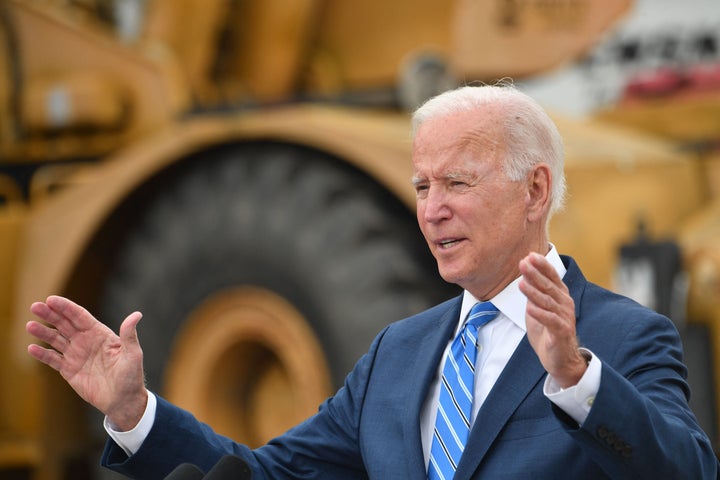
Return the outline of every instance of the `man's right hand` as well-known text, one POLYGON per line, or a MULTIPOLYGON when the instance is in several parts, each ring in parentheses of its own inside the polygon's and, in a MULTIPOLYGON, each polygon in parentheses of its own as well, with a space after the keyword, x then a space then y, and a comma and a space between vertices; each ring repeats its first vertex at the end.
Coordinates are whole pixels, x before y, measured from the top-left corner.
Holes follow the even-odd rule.
POLYGON ((26 324, 27 332, 53 348, 48 348, 35 344, 28 345, 28 351, 30 355, 58 371, 79 396, 106 415, 119 431, 128 431, 135 427, 143 415, 147 402, 147 392, 145 387, 143 367, 143 354, 138 340, 136 327, 142 316, 139 312, 131 313, 122 323, 119 336, 91 315, 86 309, 63 297, 49 296, 46 301, 33 303, 29 310, 47 324, 31 321, 26 324))

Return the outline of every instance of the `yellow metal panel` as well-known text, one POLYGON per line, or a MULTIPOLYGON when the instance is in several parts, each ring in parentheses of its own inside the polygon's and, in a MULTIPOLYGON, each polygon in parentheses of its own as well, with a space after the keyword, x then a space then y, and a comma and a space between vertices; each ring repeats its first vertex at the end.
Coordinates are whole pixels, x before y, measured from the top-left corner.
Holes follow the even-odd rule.
POLYGON ((653 238, 676 238, 685 219, 707 200, 702 190, 696 187, 701 181, 701 172, 693 158, 677 152, 673 145, 650 136, 630 132, 597 122, 568 121, 561 118, 556 119, 566 144, 566 173, 568 182, 569 196, 566 209, 555 217, 551 225, 551 238, 561 250, 578 257, 585 273, 594 281, 611 288, 618 246, 634 239, 638 221, 644 220, 653 238))

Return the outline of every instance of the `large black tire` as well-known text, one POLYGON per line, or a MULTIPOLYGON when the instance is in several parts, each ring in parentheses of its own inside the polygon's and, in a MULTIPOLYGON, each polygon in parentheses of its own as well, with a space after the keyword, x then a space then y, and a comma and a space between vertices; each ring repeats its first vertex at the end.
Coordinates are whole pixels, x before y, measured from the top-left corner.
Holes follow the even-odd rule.
POLYGON ((145 199, 142 212, 122 243, 100 304, 101 319, 117 319, 136 309, 145 314, 139 332, 145 355, 145 365, 149 388, 160 393, 175 334, 195 307, 216 292, 242 285, 253 285, 275 292, 294 306, 309 323, 323 349, 336 389, 382 327, 390 322, 412 314, 453 295, 457 290, 441 280, 412 214, 374 182, 347 165, 318 152, 292 146, 272 144, 255 144, 221 149, 193 159, 172 173, 172 179, 145 199))

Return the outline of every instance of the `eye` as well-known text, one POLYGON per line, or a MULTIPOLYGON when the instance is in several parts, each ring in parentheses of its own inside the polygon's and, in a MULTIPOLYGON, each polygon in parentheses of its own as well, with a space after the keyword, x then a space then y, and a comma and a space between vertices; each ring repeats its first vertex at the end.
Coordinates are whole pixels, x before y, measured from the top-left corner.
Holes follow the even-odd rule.
POLYGON ((464 189, 469 187, 469 185, 467 182, 459 180, 454 180, 450 182, 450 187, 453 189, 464 189))
POLYGON ((419 198, 423 198, 427 196, 427 192, 429 188, 430 187, 426 184, 415 184, 415 188, 416 196, 419 198))

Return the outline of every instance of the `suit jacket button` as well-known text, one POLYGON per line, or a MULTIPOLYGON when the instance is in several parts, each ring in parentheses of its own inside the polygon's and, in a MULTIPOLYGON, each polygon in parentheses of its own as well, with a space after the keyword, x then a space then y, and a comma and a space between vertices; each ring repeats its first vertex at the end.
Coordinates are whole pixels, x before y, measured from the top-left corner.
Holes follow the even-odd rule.
POLYGON ((599 426, 597 430, 597 435, 602 439, 606 439, 609 433, 605 426, 599 426))
POLYGON ((623 448, 621 452, 621 455, 626 458, 627 458, 631 457, 632 453, 632 447, 626 444, 623 448))

